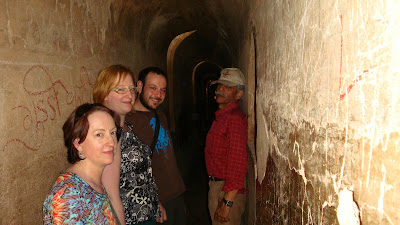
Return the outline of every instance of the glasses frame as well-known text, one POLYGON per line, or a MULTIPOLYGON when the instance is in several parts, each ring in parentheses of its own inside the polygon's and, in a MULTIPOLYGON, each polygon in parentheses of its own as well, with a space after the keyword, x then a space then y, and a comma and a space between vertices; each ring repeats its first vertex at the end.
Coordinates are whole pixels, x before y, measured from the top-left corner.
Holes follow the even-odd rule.
POLYGON ((116 87, 118 88, 114 88, 110 90, 113 91, 117 93, 118 94, 125 94, 129 91, 132 93, 130 94, 134 94, 136 95, 138 93, 139 89, 138 87, 128 87, 130 88, 122 87, 116 87), (122 89, 122 93, 121 91, 122 89), (133 89, 133 93, 132 91, 133 89))

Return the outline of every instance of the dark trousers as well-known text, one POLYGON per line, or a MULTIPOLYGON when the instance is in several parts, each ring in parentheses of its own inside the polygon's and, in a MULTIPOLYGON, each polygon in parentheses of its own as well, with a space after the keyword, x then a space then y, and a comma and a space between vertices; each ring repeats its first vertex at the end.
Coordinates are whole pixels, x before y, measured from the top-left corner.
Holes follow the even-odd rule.
POLYGON ((147 221, 140 223, 136 224, 138 225, 156 225, 156 223, 157 225, 156 220, 149 220, 151 221, 147 221))
MULTIPOLYGON (((163 203, 164 208, 166 209, 167 215, 167 220, 163 223, 161 224, 166 225, 186 225, 186 214, 184 200, 183 195, 181 195, 165 203, 163 203)), ((157 223, 160 224, 162 223, 157 223)))

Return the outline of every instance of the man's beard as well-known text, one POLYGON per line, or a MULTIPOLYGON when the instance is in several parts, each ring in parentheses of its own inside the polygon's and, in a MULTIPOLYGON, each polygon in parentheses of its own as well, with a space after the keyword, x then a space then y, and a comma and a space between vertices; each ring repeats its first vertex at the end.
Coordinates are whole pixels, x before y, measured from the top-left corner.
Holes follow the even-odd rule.
POLYGON ((158 108, 154 108, 149 105, 145 100, 146 99, 144 99, 142 94, 140 94, 139 97, 139 99, 142 105, 149 110, 153 111, 151 110, 155 110, 158 108))

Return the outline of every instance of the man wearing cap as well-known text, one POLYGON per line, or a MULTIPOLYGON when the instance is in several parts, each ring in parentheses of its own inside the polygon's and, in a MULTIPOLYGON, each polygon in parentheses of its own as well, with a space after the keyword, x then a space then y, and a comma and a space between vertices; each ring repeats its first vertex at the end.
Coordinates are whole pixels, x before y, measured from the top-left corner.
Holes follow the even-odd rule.
POLYGON ((219 80, 212 82, 212 84, 218 83, 216 91, 216 101, 219 105, 219 109, 215 114, 216 117, 207 135, 205 151, 205 158, 207 170, 209 177, 209 211, 214 225, 223 223, 225 225, 239 225, 241 221, 241 215, 244 213, 246 189, 244 187, 244 181, 247 170, 247 150, 246 146, 247 140, 247 118, 238 105, 238 101, 242 96, 244 92, 245 84, 244 76, 240 70, 236 68, 227 68, 222 70, 219 80))

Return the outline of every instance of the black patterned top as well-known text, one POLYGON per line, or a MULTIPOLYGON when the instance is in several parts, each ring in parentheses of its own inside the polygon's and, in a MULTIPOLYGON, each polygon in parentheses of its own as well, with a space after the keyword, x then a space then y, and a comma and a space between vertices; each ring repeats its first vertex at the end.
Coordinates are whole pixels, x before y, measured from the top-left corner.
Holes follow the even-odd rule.
POLYGON ((152 152, 149 146, 142 143, 132 131, 132 125, 125 123, 128 127, 128 131, 121 130, 121 163, 120 186, 120 195, 124 208, 126 224, 135 224, 146 221, 155 219, 160 216, 159 200, 158 198, 157 189, 152 172, 151 161, 152 152))

